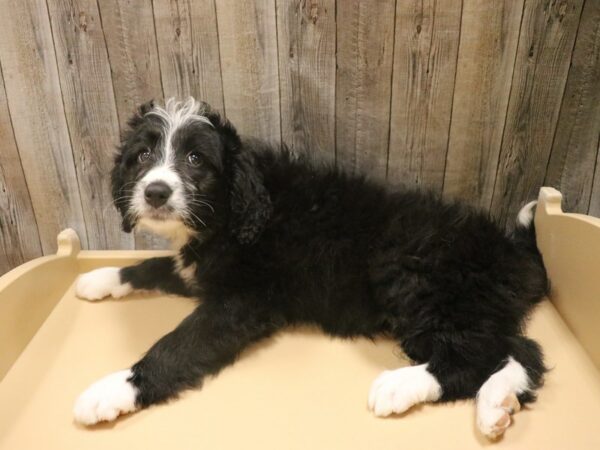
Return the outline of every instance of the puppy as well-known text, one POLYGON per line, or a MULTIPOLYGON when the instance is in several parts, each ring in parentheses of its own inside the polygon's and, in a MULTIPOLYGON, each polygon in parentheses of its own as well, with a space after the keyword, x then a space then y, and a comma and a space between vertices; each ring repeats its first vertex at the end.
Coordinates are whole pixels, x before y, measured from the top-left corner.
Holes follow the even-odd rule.
POLYGON ((300 323, 317 325, 330 335, 344 337, 387 335, 396 340, 415 365, 382 373, 373 383, 367 404, 377 417, 400 413, 421 402, 443 402, 477 397, 477 426, 491 438, 503 433, 520 404, 533 401, 545 370, 540 346, 523 335, 523 324, 533 306, 547 294, 548 280, 536 242, 532 220, 535 201, 523 207, 515 231, 508 235, 485 215, 460 204, 444 202, 432 194, 403 190, 395 191, 329 166, 312 162, 308 155, 294 155, 283 146, 271 146, 260 141, 240 139, 233 125, 204 103, 191 99, 185 102, 168 101, 164 107, 148 102, 131 118, 114 161, 112 188, 115 204, 122 216, 125 232, 144 227, 170 239, 178 251, 176 256, 154 258, 126 268, 106 267, 81 275, 76 286, 77 296, 89 300, 123 296, 135 290, 154 290, 203 299, 196 309, 177 328, 159 340, 144 357, 128 369, 113 373, 93 384, 77 399, 74 410, 76 421, 89 425, 171 399, 232 363, 245 348, 287 326, 300 323))

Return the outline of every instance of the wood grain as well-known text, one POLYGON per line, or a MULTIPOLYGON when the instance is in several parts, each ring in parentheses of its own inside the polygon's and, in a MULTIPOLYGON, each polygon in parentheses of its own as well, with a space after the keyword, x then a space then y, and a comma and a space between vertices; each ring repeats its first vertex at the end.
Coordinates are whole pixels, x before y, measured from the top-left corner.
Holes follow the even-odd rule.
MULTIPOLYGON (((389 183, 432 190, 490 211, 502 224, 511 223, 523 202, 535 197, 541 184, 551 184, 564 192, 564 209, 600 215, 600 2, 589 0, 245 0, 5 0, 0 18, 0 83, 0 205, 0 272, 37 255, 54 251, 56 234, 65 227, 75 227, 84 243, 96 248, 133 246, 132 238, 119 232, 119 219, 112 206, 107 183, 113 147, 135 107, 146 100, 193 95, 224 111, 242 133, 277 142, 283 139, 294 149, 306 148, 352 173, 361 172, 389 183)), ((166 241, 141 233, 134 238, 136 248, 165 248, 166 241)))
MULTIPOLYGON (((152 99, 162 102, 163 95, 152 4, 151 0, 98 0, 101 18, 108 54, 116 106, 121 131, 123 131, 127 121, 139 105, 152 99)), ((165 241, 148 233, 135 231, 135 247, 139 249, 166 248, 165 241)))
POLYGON ((0 276, 14 267, 42 254, 41 245, 36 221, 15 140, 8 108, 2 73, 0 68, 0 276))
POLYGON ((592 189, 588 214, 598 217, 600 217, 600 153, 600 136, 599 136, 597 152, 597 157, 595 167, 594 178, 593 182, 592 189))
POLYGON ((277 40, 279 55, 279 75, 281 112, 281 128, 282 140, 293 150, 307 150, 330 162, 335 161, 336 26, 335 7, 335 0, 277 0, 277 40))
POLYGON ((336 128, 337 165, 352 173, 357 172, 366 173, 377 179, 385 179, 387 168, 387 158, 389 139, 392 68, 394 41, 394 24, 395 0, 349 0, 337 3, 337 60, 335 130, 336 128))
POLYGON ((526 1, 517 53, 502 145, 492 202, 491 212, 501 224, 513 223, 519 210, 527 200, 536 198, 544 179, 562 99, 581 11, 582 0, 571 0, 558 2, 543 0, 526 1))
POLYGON ((50 253, 56 251, 56 236, 64 228, 71 227, 77 231, 83 244, 87 245, 87 235, 67 125, 63 107, 55 55, 46 3, 42 0, 27 2, 16 0, 6 0, 3 5, 4 14, 0 14, 0 27, 2 34, 0 41, 0 61, 2 65, 6 91, 15 137, 38 225, 43 252, 50 253))
POLYGON ((121 130, 137 106, 152 99, 162 101, 163 97, 155 30, 152 4, 150 0, 98 0, 102 23, 108 54, 119 121, 121 130))
POLYGON ((107 52, 96 0, 54 0, 48 2, 64 105, 79 183, 79 188, 88 235, 89 247, 93 249, 106 249, 133 248, 133 238, 121 231, 121 220, 112 203, 109 175, 113 164, 114 147, 119 139, 119 128, 107 52))
POLYGON ((444 176, 443 195, 448 198, 460 199, 488 211, 491 203, 509 96, 523 10, 523 0, 500 0, 491 2, 487 0, 464 0, 462 15, 461 31, 448 151, 444 176))
POLYGON ((275 5, 274 0, 251 0, 240 2, 233 0, 217 0, 216 5, 222 73, 225 111, 228 117, 236 126, 241 133, 273 141, 281 141, 279 86, 275 5))
POLYGON ((583 8, 578 32, 556 131, 544 184, 552 186, 560 190, 563 195, 563 206, 565 211, 572 212, 587 213, 589 209, 600 131, 600 2, 587 1, 583 8))
POLYGON ((444 171, 448 141, 453 88, 455 80, 457 52, 460 32, 461 0, 448 0, 441 2, 430 0, 407 0, 397 2, 396 13, 394 64, 392 95, 390 140, 387 179, 392 184, 400 184, 411 187, 417 186, 441 193, 444 177, 444 171))
POLYGON ((184 98, 190 96, 206 101, 218 110, 223 110, 223 97, 216 15, 214 0, 154 0, 154 13, 162 79, 165 97, 173 97, 184 98))

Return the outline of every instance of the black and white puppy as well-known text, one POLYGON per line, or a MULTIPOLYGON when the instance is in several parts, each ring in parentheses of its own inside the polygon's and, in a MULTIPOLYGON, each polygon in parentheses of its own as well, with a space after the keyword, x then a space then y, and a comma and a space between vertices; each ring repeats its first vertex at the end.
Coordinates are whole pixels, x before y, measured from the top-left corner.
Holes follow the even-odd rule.
POLYGON ((503 433, 521 402, 532 402, 545 372, 540 346, 523 335, 524 322, 533 306, 547 294, 548 280, 536 243, 532 220, 534 201, 522 208, 515 231, 509 234, 484 215, 458 203, 443 202, 434 195, 405 190, 395 191, 292 152, 254 140, 240 139, 233 125, 204 103, 191 99, 185 102, 168 101, 165 107, 150 103, 141 106, 130 122, 118 151, 112 173, 113 199, 123 218, 124 231, 145 227, 171 239, 179 252, 173 257, 151 258, 131 267, 98 269, 80 276, 76 288, 77 296, 93 301, 107 296, 120 297, 138 289, 156 290, 203 299, 194 312, 170 333, 163 337, 132 368, 111 374, 90 386, 77 400, 74 411, 77 422, 91 424, 177 397, 182 390, 198 386, 206 376, 217 374, 251 344, 293 324, 315 324, 329 334, 343 337, 388 335, 397 341, 415 365, 382 373, 373 383, 367 404, 377 417, 403 412, 419 402, 441 402, 477 397, 477 426, 489 437, 503 433))

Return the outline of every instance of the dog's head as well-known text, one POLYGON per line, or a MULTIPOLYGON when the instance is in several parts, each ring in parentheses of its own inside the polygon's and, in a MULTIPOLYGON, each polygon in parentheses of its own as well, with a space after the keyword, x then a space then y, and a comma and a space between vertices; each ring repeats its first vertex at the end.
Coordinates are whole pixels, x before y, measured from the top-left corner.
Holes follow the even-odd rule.
POLYGON ((129 232, 136 227, 143 227, 172 239, 177 246, 184 244, 192 235, 201 236, 226 228, 242 243, 251 243, 259 235, 270 215, 271 205, 253 154, 244 150, 235 128, 208 105, 191 98, 184 102, 168 100, 163 108, 152 101, 142 105, 128 122, 128 129, 124 134, 116 156, 111 178, 113 199, 122 216, 124 231, 129 232))

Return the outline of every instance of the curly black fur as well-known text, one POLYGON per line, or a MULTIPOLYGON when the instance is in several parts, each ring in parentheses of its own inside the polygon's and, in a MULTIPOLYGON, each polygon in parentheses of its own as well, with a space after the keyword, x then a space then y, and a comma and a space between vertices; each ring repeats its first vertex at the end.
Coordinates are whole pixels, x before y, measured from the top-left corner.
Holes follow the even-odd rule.
MULTIPOLYGON (((315 324, 331 335, 344 337, 388 335, 394 338, 413 361, 428 364, 428 369, 442 385, 442 401, 473 397, 485 380, 511 356, 527 369, 532 390, 520 398, 531 402, 545 370, 539 345, 523 336, 524 323, 533 306, 547 294, 548 282, 532 227, 519 227, 509 235, 485 214, 459 203, 447 202, 432 194, 407 190, 393 191, 377 183, 318 162, 305 155, 294 155, 283 146, 272 146, 256 140, 240 140, 232 125, 205 105, 204 114, 214 126, 196 122, 185 126, 172 138, 178 158, 174 168, 182 179, 198 188, 184 192, 195 218, 183 220, 195 234, 179 249, 179 257, 150 260, 121 271, 121 279, 137 288, 157 288, 203 299, 195 311, 173 331, 158 341, 134 367, 132 381, 138 389, 138 405, 146 406, 172 398, 183 389, 199 385, 204 377, 231 363, 244 348, 286 326, 301 323, 315 324), (204 161, 200 168, 186 167, 183 155, 193 148, 204 161), (193 270, 193 278, 178 276, 182 269, 193 270), (201 198, 212 207, 203 205, 196 200, 201 198)), ((130 122, 131 129, 125 134, 112 174, 115 203, 123 215, 125 231, 137 224, 126 198, 147 169, 135 162, 140 148, 161 148, 161 122, 148 113, 153 105, 146 105, 130 122)))

